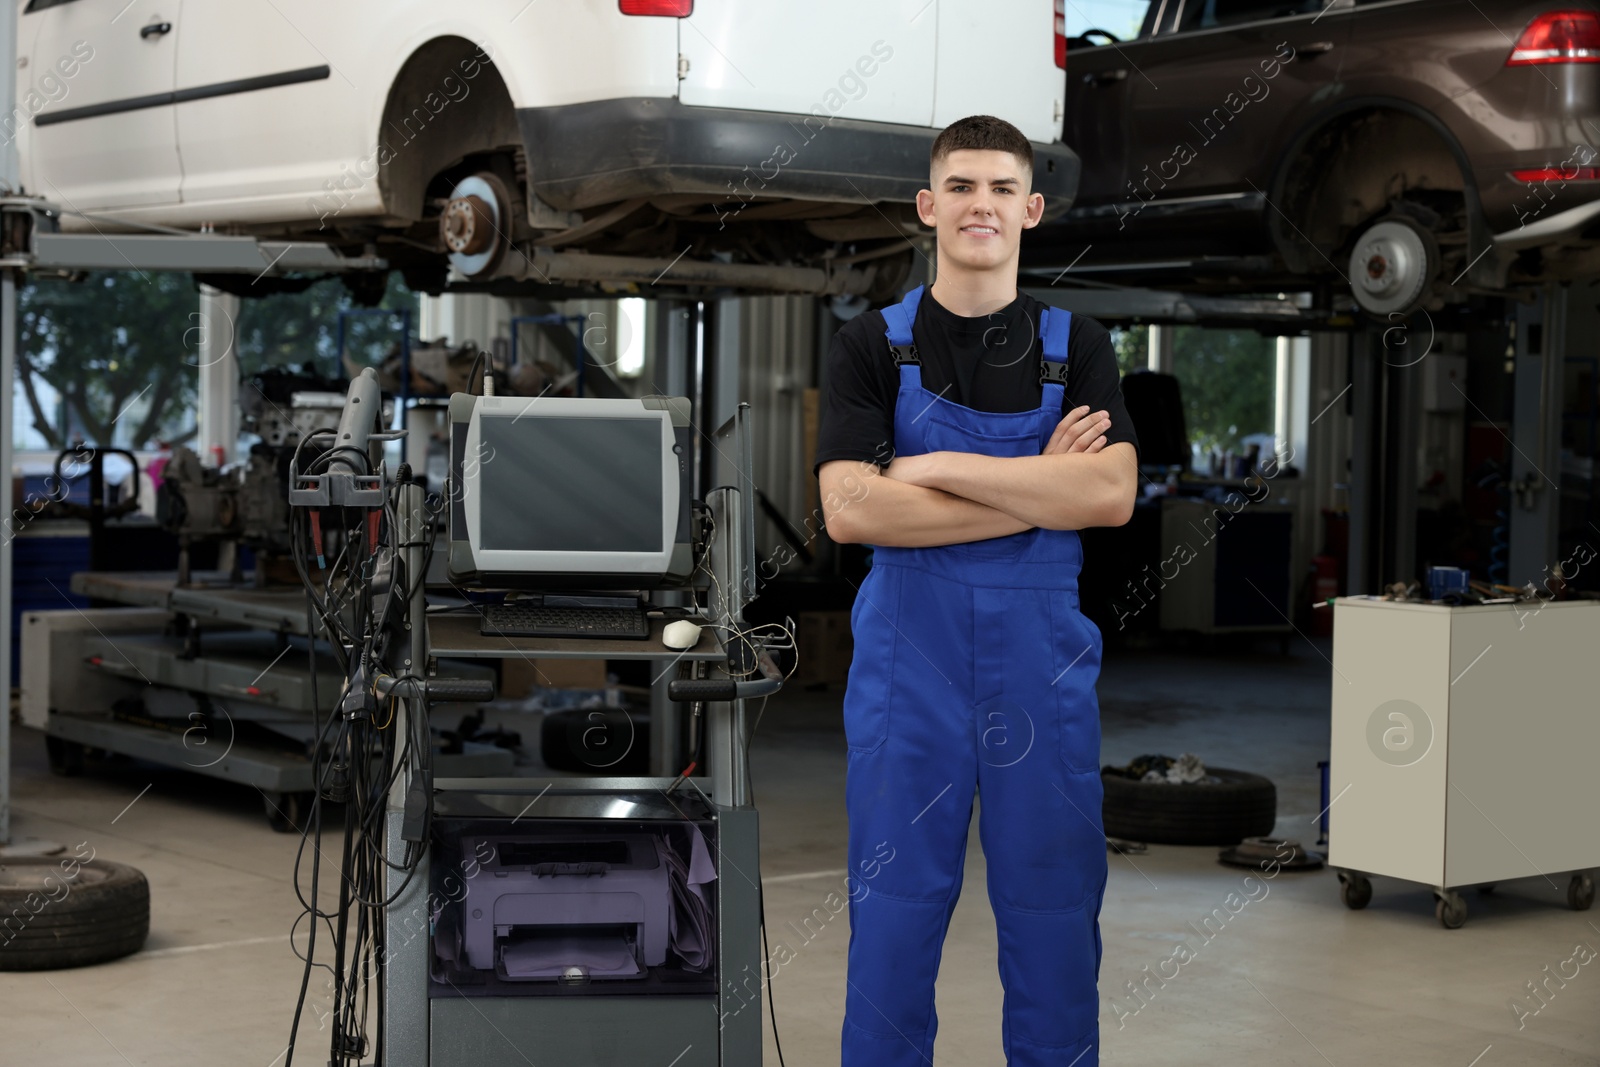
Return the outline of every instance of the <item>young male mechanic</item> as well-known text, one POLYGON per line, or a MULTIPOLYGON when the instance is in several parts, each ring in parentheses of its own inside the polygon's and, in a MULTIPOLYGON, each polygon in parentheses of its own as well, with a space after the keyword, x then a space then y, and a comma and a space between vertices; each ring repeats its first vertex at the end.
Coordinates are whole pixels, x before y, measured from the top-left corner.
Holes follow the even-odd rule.
POLYGON ((1136 442, 1122 403, 1113 347, 1103 326, 1018 293, 1019 239, 1042 218, 1043 197, 1031 191, 1032 149, 1027 137, 1003 119, 974 115, 944 129, 932 146, 930 188, 917 193, 919 218, 937 231, 936 280, 893 306, 853 318, 837 333, 828 356, 817 466, 823 498, 849 500, 825 518, 830 537, 875 547, 852 611, 854 650, 844 701, 850 870, 864 891, 853 892, 841 1067, 910 1067, 934 1062, 934 984, 948 923, 960 892, 974 793, 980 798, 980 834, 998 932, 1004 1051, 1011 1067, 1090 1067, 1098 1061, 1099 912, 1108 866, 1100 813, 1098 679, 1101 633, 1080 611, 1076 580, 1084 561, 1077 529, 1125 524, 1136 499, 1136 442))

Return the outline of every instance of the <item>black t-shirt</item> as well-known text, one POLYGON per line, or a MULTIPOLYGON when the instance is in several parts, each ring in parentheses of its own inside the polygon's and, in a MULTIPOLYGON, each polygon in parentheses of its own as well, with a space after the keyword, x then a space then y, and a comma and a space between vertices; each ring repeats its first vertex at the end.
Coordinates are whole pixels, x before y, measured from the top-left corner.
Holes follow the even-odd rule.
MULTIPOLYGON (((1041 403, 1039 322, 1045 304, 1023 293, 1005 307, 984 317, 966 318, 944 309, 925 289, 913 326, 924 389, 977 411, 1004 413, 1037 409, 1041 403)), ((824 462, 841 459, 873 461, 884 467, 893 459, 893 418, 900 374, 890 354, 881 311, 862 313, 842 326, 833 339, 827 357, 814 471, 824 462)), ((1122 400, 1118 367, 1108 329, 1089 317, 1073 314, 1068 339, 1068 373, 1062 415, 1080 405, 1108 412, 1107 445, 1125 440, 1137 447, 1137 439, 1122 400)))

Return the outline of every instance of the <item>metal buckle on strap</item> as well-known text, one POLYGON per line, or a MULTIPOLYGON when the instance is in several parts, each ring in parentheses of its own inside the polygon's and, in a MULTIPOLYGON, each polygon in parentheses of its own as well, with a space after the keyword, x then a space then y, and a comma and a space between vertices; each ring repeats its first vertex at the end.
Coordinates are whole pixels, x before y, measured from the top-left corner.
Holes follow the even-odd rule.
POLYGON ((890 344, 890 350, 896 365, 920 365, 920 359, 915 345, 898 345, 890 344))
POLYGON ((1042 358, 1040 379, 1041 385, 1047 384, 1053 381, 1066 386, 1068 378, 1068 364, 1064 361, 1053 361, 1042 358))

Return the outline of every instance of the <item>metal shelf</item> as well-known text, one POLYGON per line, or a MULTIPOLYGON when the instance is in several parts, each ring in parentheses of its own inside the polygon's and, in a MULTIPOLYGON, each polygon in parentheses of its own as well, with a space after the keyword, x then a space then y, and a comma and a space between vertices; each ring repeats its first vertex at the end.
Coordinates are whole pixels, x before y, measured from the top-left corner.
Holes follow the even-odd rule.
POLYGON ((669 649, 661 640, 667 619, 650 619, 650 636, 645 639, 594 639, 484 635, 479 632, 480 615, 463 614, 435 614, 428 617, 428 647, 431 656, 442 658, 504 658, 509 657, 647 660, 656 659, 703 661, 726 660, 726 651, 710 627, 702 629, 699 642, 690 650, 669 649))
POLYGON ((173 572, 80 572, 72 576, 70 590, 79 595, 126 605, 159 608, 206 621, 240 625, 302 636, 307 636, 305 594, 301 588, 263 589, 229 583, 223 572, 196 572, 197 584, 180 587, 173 572))
MULTIPOLYGON (((271 794, 309 791, 314 788, 311 759, 296 753, 240 743, 219 737, 217 747, 226 749, 221 757, 214 757, 191 741, 182 730, 161 730, 98 716, 56 713, 52 717, 50 734, 91 748, 98 748, 202 775, 243 783, 271 794)), ((456 754, 436 753, 435 767, 441 773, 460 776, 504 774, 511 767, 513 754, 493 746, 468 742, 468 751, 456 754)))

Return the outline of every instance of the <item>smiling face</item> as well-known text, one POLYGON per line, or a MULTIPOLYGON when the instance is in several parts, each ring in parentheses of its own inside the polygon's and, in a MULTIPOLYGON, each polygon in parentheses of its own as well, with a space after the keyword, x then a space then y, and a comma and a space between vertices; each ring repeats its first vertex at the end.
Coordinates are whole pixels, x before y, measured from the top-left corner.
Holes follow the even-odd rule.
POLYGON ((1031 173, 1010 151, 964 149, 952 151, 933 166, 932 189, 919 191, 917 198, 919 218, 936 231, 941 272, 948 270, 979 272, 1010 270, 1014 276, 1022 230, 1038 225, 1044 206, 1042 194, 1030 192, 1031 173))

